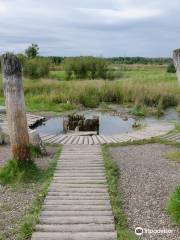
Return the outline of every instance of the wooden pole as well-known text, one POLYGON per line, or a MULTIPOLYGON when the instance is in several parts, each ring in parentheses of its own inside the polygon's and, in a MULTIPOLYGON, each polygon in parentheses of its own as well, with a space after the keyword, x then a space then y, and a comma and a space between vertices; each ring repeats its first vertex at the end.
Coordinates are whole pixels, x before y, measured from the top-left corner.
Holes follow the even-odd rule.
POLYGON ((177 79, 180 86, 180 49, 176 49, 175 51, 174 49, 173 55, 173 59, 176 70, 177 79))
POLYGON ((9 131, 13 158, 17 160, 20 163, 26 163, 30 161, 29 140, 28 130, 27 123, 25 108, 24 93, 22 83, 22 74, 20 61, 18 59, 15 55, 9 53, 5 53, 7 54, 2 55, 2 62, 3 84, 4 93, 5 97, 8 125, 9 131))

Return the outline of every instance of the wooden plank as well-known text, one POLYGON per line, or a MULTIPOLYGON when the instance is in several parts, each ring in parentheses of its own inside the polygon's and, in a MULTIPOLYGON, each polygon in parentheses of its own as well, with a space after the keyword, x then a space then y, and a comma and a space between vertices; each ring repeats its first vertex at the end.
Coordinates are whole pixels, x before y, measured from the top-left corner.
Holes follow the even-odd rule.
POLYGON ((80 136, 79 139, 78 144, 81 145, 84 143, 84 136, 80 136))
POLYGON ((66 143, 66 144, 70 144, 74 141, 75 137, 76 136, 71 136, 66 143))
POLYGON ((60 135, 59 138, 53 143, 61 144, 61 143, 66 137, 66 135, 60 135))
POLYGON ((47 136, 42 138, 43 141, 46 141, 56 136, 55 134, 50 134, 52 135, 47 135, 47 136))
POLYGON ((58 135, 53 139, 52 143, 55 144, 59 143, 60 138, 64 137, 62 136, 64 135, 58 135))
POLYGON ((79 136, 76 136, 76 137, 72 143, 73 144, 77 144, 79 140, 79 136))
POLYGON ((106 136, 102 135, 100 136, 104 139, 105 143, 112 143, 112 141, 106 136))
POLYGON ((100 136, 102 135, 97 135, 98 141, 99 139, 100 144, 105 144, 107 142, 100 136))
POLYGON ((93 140, 91 136, 88 136, 88 141, 90 145, 93 145, 94 144, 93 140))
POLYGON ((87 145, 89 144, 88 139, 88 137, 86 136, 84 136, 84 144, 87 145))
POLYGON ((66 136, 61 142, 61 144, 66 144, 66 143, 71 137, 70 136, 66 136))
POLYGON ((94 142, 95 145, 99 144, 99 142, 97 136, 92 136, 92 138, 94 142))

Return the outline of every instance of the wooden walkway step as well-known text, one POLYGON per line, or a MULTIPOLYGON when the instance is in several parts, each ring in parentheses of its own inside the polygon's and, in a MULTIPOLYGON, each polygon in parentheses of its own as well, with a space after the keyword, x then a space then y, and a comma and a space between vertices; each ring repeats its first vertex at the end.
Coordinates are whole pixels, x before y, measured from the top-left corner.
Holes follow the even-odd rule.
POLYGON ((41 214, 39 219, 39 223, 36 227, 36 231, 32 234, 32 240, 110 240, 117 240, 117 234, 115 230, 114 219, 112 212, 107 186, 105 171, 100 146, 95 144, 93 145, 84 145, 82 148, 81 145, 64 145, 61 156, 57 165, 52 183, 49 187, 49 190, 43 205, 41 214))
MULTIPOLYGON (((26 114, 27 118, 27 122, 29 127, 31 127, 39 123, 40 122, 45 121, 45 117, 41 116, 28 113, 26 114)), ((2 113, 0 113, 0 125, 2 126, 2 130, 7 133, 8 133, 8 125, 7 118, 6 114, 2 113)))
POLYGON ((161 137, 162 140, 172 141, 173 142, 180 143, 180 133, 171 133, 167 134, 161 137))
MULTIPOLYGON (((41 134, 41 137, 44 142, 49 143, 53 143, 65 145, 87 145, 97 145, 114 143, 118 143, 137 140, 141 140, 148 139, 166 134, 174 128, 174 124, 167 123, 163 123, 155 124, 153 123, 148 126, 147 126, 140 130, 135 131, 132 133, 117 134, 109 136, 100 135, 86 136, 66 135, 67 134, 55 135, 45 135, 41 134)), ((179 136, 174 136, 178 138, 177 139, 176 141, 180 141, 179 136)))

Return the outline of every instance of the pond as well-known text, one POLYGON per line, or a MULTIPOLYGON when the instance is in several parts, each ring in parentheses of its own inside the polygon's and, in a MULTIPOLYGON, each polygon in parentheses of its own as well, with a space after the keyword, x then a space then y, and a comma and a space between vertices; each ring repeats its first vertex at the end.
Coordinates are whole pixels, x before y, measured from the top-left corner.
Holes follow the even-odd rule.
MULTIPOLYGON (((132 127, 132 126, 135 121, 133 117, 123 113, 118 116, 113 113, 105 112, 101 112, 90 110, 88 111, 80 112, 80 114, 85 114, 83 115, 87 118, 91 118, 94 116, 99 116, 100 123, 99 130, 99 134, 105 135, 109 135, 123 133, 130 133, 136 130, 132 127)), ((36 128, 40 133, 47 134, 63 134, 63 116, 59 116, 57 117, 53 117, 49 119, 44 123, 36 128)), ((152 122, 167 121, 179 121, 180 123, 180 118, 177 114, 175 110, 171 109, 165 113, 165 115, 158 119, 154 117, 152 117, 142 118, 137 121, 140 121, 142 125, 145 125, 152 122)))

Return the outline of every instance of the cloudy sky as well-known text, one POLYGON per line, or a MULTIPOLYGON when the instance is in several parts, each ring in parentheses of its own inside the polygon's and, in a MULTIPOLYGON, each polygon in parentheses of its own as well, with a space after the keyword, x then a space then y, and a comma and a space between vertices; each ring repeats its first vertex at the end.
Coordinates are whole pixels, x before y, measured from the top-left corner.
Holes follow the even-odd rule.
POLYGON ((0 0, 0 54, 5 51, 22 52, 30 43, 37 43, 40 48, 40 55, 47 55, 66 56, 79 55, 114 56, 129 56, 166 57, 171 56, 173 48, 180 48, 180 16, 179 12, 180 6, 180 0, 90 0, 0 0))

